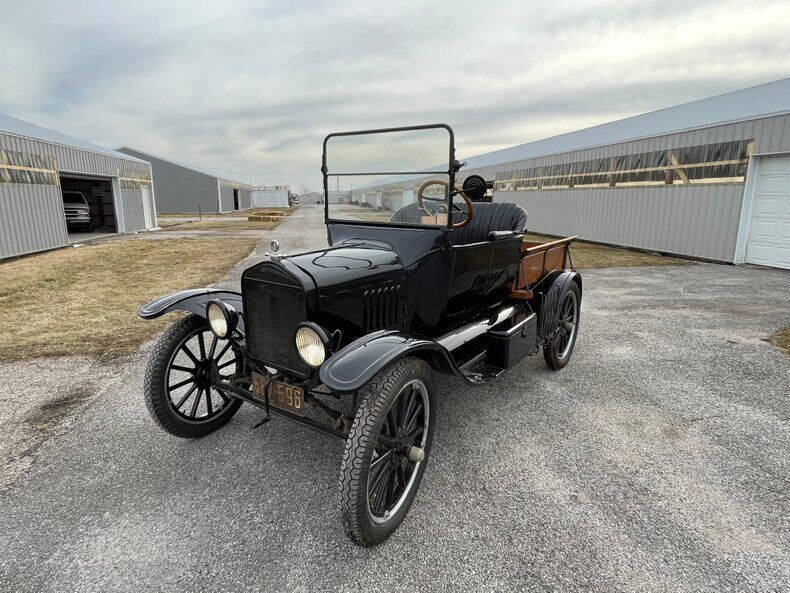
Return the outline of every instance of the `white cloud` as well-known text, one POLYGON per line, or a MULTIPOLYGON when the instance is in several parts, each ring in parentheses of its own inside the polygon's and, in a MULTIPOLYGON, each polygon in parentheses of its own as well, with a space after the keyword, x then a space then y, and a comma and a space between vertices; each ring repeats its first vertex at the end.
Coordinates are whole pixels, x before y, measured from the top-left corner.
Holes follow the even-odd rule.
POLYGON ((467 156, 782 77, 790 73, 790 37, 785 34, 790 8, 786 2, 763 2, 756 6, 730 1, 676 3, 656 2, 433 2, 300 3, 288 2, 154 2, 147 0, 124 7, 109 2, 30 3, 0 12, 14 17, 0 20, 0 48, 7 64, 0 88, 0 111, 108 146, 128 144, 255 182, 319 186, 321 140, 328 131, 447 120, 455 128, 459 154, 467 156))

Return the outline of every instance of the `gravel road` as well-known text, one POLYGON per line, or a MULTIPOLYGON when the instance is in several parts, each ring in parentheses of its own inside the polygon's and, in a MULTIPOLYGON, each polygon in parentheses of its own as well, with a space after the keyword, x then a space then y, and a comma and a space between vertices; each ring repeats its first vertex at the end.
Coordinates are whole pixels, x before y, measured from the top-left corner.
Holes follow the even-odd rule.
MULTIPOLYGON (((194 442, 164 435, 149 418, 141 398, 141 380, 150 343, 134 356, 92 372, 85 359, 61 359, 0 365, 0 403, 13 406, 14 398, 39 397, 55 403, 65 389, 78 389, 81 375, 91 391, 65 423, 31 447, 22 470, 0 496, 0 591, 359 591, 787 591, 790 586, 790 477, 790 359, 764 340, 780 325, 790 325, 790 272, 703 264, 688 266, 586 271, 580 333, 573 361, 559 373, 549 372, 540 356, 532 357, 496 382, 476 389, 443 377, 440 383, 435 444, 423 484, 405 524, 388 543, 373 550, 356 548, 344 537, 336 511, 341 444, 280 420, 251 431, 261 413, 245 406, 225 429, 194 442)), ((279 238, 286 252, 318 246, 326 240, 319 208, 304 206, 269 236, 279 238)))

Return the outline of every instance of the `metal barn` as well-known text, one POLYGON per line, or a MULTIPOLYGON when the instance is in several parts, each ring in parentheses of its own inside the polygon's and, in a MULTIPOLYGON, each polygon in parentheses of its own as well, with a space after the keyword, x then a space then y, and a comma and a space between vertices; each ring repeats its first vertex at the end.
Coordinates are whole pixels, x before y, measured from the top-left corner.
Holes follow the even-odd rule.
POLYGON ((153 154, 137 149, 124 146, 116 149, 120 152, 142 159, 151 163, 153 178, 157 188, 157 213, 221 213, 251 208, 251 188, 249 184, 233 180, 224 175, 153 154))
MULTIPOLYGON (((519 203, 527 212, 529 231, 553 235, 575 234, 592 241, 718 261, 790 268, 790 78, 773 82, 469 158, 459 177, 459 182, 472 173, 495 181, 494 200, 519 203)), ((413 201, 420 180, 377 185, 354 191, 354 200, 397 205, 413 201)))
POLYGON ((265 207, 289 207, 289 202, 290 188, 287 186, 260 186, 252 188, 251 200, 252 206, 256 208, 265 207))
POLYGON ((56 248, 110 234, 135 232, 156 227, 156 207, 150 165, 146 162, 0 113, 0 259, 56 248), (71 212, 65 199, 67 195, 78 196, 85 206, 85 228, 75 229, 72 220, 67 224, 71 212))

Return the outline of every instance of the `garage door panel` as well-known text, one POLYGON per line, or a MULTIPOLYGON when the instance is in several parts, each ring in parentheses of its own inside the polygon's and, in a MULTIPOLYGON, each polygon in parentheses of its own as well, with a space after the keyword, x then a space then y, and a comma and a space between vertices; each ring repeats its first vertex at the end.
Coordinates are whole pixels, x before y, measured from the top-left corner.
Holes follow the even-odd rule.
POLYGON ((785 199, 780 197, 772 197, 763 195, 754 204, 752 216, 757 218, 766 216, 779 218, 784 212, 784 203, 785 199))
POLYGON ((752 240, 771 240, 778 236, 780 227, 782 226, 778 220, 763 220, 759 221, 752 221, 750 236, 752 240))
POLYGON ((755 168, 756 177, 752 199, 745 257, 746 262, 790 269, 790 157, 760 157, 755 168))
POLYGON ((780 175, 776 174, 772 175, 765 174, 761 174, 757 181, 756 188, 756 192, 761 195, 781 195, 785 192, 787 179, 787 175, 780 175))

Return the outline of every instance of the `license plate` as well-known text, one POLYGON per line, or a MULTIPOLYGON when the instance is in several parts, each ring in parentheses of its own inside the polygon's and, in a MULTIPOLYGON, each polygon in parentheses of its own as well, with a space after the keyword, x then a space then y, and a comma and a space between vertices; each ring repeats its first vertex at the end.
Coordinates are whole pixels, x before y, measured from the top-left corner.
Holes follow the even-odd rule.
POLYGON ((303 415, 304 390, 302 388, 278 381, 270 379, 257 373, 252 373, 252 390, 255 397, 260 400, 265 401, 267 388, 268 387, 270 405, 282 410, 290 412, 299 415, 303 415))

